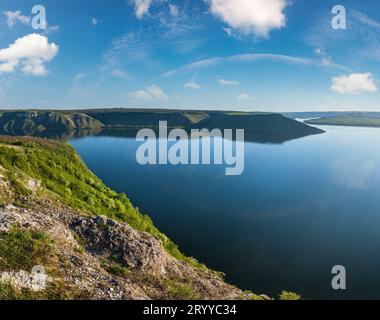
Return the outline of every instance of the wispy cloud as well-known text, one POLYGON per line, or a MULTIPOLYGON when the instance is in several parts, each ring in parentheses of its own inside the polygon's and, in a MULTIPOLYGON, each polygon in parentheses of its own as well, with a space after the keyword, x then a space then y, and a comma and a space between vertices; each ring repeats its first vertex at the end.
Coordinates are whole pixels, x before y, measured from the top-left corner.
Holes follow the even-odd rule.
POLYGON ((200 85, 198 84, 193 80, 188 82, 183 86, 188 89, 198 90, 200 89, 200 85))
POLYGON ((122 79, 127 77, 127 73, 124 70, 120 69, 115 69, 110 72, 110 75, 115 78, 122 79))
POLYGON ((31 21, 31 17, 23 15, 21 11, 17 10, 18 11, 5 11, 2 13, 6 16, 7 20, 7 24, 10 30, 11 29, 12 29, 17 22, 21 23, 22 24, 29 25, 31 21))
POLYGON ((277 54, 241 54, 237 55, 222 57, 216 57, 197 61, 172 70, 168 71, 161 75, 161 77, 169 77, 174 76, 180 73, 192 71, 227 63, 248 63, 257 61, 262 60, 269 60, 274 61, 294 64, 309 65, 313 65, 332 68, 340 70, 348 71, 349 69, 331 62, 332 61, 328 62, 315 59, 299 57, 277 54))
POLYGON ((153 1, 154 0, 133 0, 134 5, 135 9, 135 14, 138 19, 142 19, 149 11, 151 5, 153 1))
POLYGON ((147 55, 148 55, 152 45, 152 43, 146 40, 145 35, 141 35, 141 33, 128 33, 120 37, 116 38, 112 40, 112 41, 104 53, 102 58, 103 62, 101 67, 102 71, 109 72, 116 69, 123 69, 127 63, 134 62, 138 60, 144 60, 147 55))
POLYGON ((219 79, 218 82, 220 85, 225 86, 238 86, 240 83, 239 82, 235 80, 231 80, 219 79))
POLYGON ((368 16, 362 12, 354 9, 351 9, 350 12, 350 17, 351 17, 364 24, 370 27, 376 28, 376 29, 380 30, 380 23, 372 19, 368 16))
POLYGON ((99 20, 95 17, 92 17, 91 19, 91 23, 93 26, 97 26, 99 24, 99 20))
MULTIPOLYGON (((7 19, 7 24, 10 30, 11 29, 16 25, 16 23, 20 23, 24 25, 31 26, 32 18, 32 17, 23 14, 20 10, 15 10, 17 11, 4 11, 3 13, 7 19)), ((41 32, 45 35, 46 35, 55 31, 59 30, 59 26, 55 25, 51 25, 47 24, 46 29, 41 32)))
POLYGON ((240 93, 237 97, 237 99, 243 101, 250 102, 254 101, 254 99, 253 95, 252 95, 248 93, 240 93))
MULTIPOLYGON (((324 48, 328 49, 343 45, 344 45, 349 41, 355 41, 361 44, 362 47, 366 50, 379 43, 380 37, 380 23, 359 10, 351 8, 346 8, 347 12, 347 29, 343 30, 334 30, 331 26, 331 16, 324 14, 314 19, 311 28, 305 33, 304 38, 305 42, 311 45, 315 48, 324 48)), ((357 52, 355 57, 357 60, 357 52)))
POLYGON ((170 15, 174 17, 178 17, 179 15, 179 10, 178 6, 171 4, 169 4, 169 11, 170 15))

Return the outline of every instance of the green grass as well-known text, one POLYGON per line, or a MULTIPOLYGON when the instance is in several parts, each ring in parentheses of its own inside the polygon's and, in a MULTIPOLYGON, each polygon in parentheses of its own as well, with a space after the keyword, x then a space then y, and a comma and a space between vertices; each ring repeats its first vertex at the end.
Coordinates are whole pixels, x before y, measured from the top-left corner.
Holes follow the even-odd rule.
POLYGON ((0 233, 0 270, 3 271, 24 270, 29 272, 35 265, 43 265, 47 263, 52 249, 52 242, 47 236, 40 232, 28 231, 14 229, 8 233, 0 233))
POLYGON ((129 269, 125 267, 120 264, 116 264, 106 267, 106 271, 116 276, 121 277, 123 278, 128 276, 130 272, 130 270, 129 269))
POLYGON ((127 223, 137 230, 146 232, 160 238, 167 252, 179 260, 186 261, 195 267, 203 267, 195 259, 187 257, 181 253, 177 246, 156 228, 149 216, 140 213, 139 209, 134 207, 124 193, 117 193, 106 186, 89 170, 73 148, 66 143, 34 138, 10 137, 0 137, 0 165, 6 169, 17 195, 24 195, 30 193, 20 182, 20 176, 27 175, 41 182, 42 186, 53 193, 61 201, 72 208, 81 210, 94 215, 103 215, 113 219, 127 223))
POLYGON ((293 292, 286 291, 282 291, 282 292, 279 297, 280 300, 300 300, 301 298, 302 297, 298 294, 293 292))
POLYGON ((191 285, 173 282, 169 284, 167 284, 167 295, 169 299, 174 300, 195 300, 199 299, 198 295, 194 292, 194 290, 191 286, 191 285))
POLYGON ((89 299, 92 293, 79 290, 79 289, 74 287, 70 287, 66 285, 62 282, 54 282, 49 284, 48 284, 46 289, 41 291, 36 291, 29 289, 18 289, 9 283, 0 283, 0 300, 45 300, 72 300, 89 299))

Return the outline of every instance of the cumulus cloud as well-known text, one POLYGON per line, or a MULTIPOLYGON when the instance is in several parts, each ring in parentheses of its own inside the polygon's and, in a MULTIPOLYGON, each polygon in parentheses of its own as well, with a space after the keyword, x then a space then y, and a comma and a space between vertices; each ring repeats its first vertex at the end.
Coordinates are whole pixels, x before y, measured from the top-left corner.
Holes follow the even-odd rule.
POLYGON ((167 95, 159 86, 155 85, 150 85, 152 86, 148 86, 145 90, 140 90, 132 92, 129 93, 129 97, 133 100, 137 100, 146 102, 159 101, 165 101, 169 100, 167 95))
POLYGON ((332 83, 331 90, 337 93, 342 94, 358 94, 367 92, 372 93, 377 92, 377 88, 371 73, 364 73, 360 74, 358 73, 356 74, 352 74, 345 76, 341 76, 332 78, 332 83))
POLYGON ((91 22, 92 25, 94 26, 98 25, 99 21, 96 17, 92 17, 91 22))
POLYGON ((44 64, 50 61, 58 54, 59 48, 55 43, 49 43, 48 39, 44 36, 34 33, 18 39, 12 44, 8 48, 0 49, 0 73, 10 73, 15 71, 17 67, 20 67, 23 72, 28 75, 39 76, 43 76, 47 74, 47 71, 44 64))
POLYGON ((136 16, 138 19, 142 19, 144 15, 148 13, 153 0, 133 0, 135 8, 135 12, 136 16))
POLYGON ((7 23, 9 28, 12 29, 16 22, 19 22, 23 24, 30 24, 31 20, 31 18, 22 14, 21 11, 17 10, 18 11, 5 11, 2 13, 6 16, 7 20, 7 23))
POLYGON ((236 29, 247 35, 253 34, 260 37, 267 37, 269 33, 273 29, 280 29, 284 27, 286 23, 286 18, 284 12, 284 10, 288 4, 287 0, 206 0, 210 3, 211 11, 212 13, 223 21, 227 23, 231 28, 236 29))
POLYGON ((254 99, 254 97, 250 94, 246 93, 242 93, 240 94, 239 94, 237 98, 239 99, 237 100, 248 101, 253 101, 254 99))
POLYGON ((217 81, 219 82, 219 84, 223 86, 238 86, 239 84, 239 82, 234 80, 229 80, 221 79, 217 81))
POLYGON ((190 89, 196 90, 200 89, 200 85, 193 81, 191 81, 187 83, 184 86, 185 88, 190 89))

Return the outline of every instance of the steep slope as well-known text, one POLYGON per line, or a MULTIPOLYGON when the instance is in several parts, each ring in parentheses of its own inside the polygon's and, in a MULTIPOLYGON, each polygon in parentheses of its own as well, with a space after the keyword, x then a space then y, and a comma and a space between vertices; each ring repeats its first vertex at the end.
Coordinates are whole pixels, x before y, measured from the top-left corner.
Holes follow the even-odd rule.
POLYGON ((10 134, 22 132, 26 134, 48 130, 64 130, 87 129, 101 128, 103 124, 87 115, 82 113, 75 113, 65 114, 60 112, 46 111, 16 111, 14 112, 4 112, 0 113, 0 128, 4 131, 10 134))
POLYGON ((213 128, 230 128, 235 129, 242 128, 254 132, 287 132, 293 134, 308 134, 319 133, 322 131, 285 117, 280 114, 272 113, 241 114, 227 113, 217 113, 212 115, 209 119, 200 122, 197 126, 201 127, 203 126, 213 128))
POLYGON ((241 112, 208 111, 174 110, 142 110, 120 109, 105 110, 86 110, 85 113, 98 120, 106 126, 113 127, 154 127, 158 126, 159 121, 167 121, 169 127, 198 128, 205 128, 212 129, 216 128, 225 129, 244 129, 249 132, 282 134, 285 136, 301 137, 306 135, 322 133, 324 131, 296 121, 275 113, 241 112))
POLYGON ((274 113, 255 113, 212 111, 166 110, 122 109, 96 109, 92 110, 72 111, 4 111, 0 113, 0 131, 10 134, 44 136, 53 137, 60 130, 62 136, 74 134, 66 134, 66 132, 89 130, 101 133, 102 130, 121 129, 136 130, 140 128, 157 128, 160 121, 167 121, 169 127, 191 129, 193 128, 245 129, 248 141, 281 142, 324 132, 318 129, 274 113))
POLYGON ((193 259, 184 256, 170 240, 156 229, 150 219, 139 212, 124 195, 112 191, 87 169, 74 150, 67 144, 34 138, 0 137, 0 299, 24 298, 29 299, 71 299, 75 298, 98 299, 220 299, 263 298, 250 293, 245 293, 223 281, 221 274, 210 270, 193 259), (36 265, 43 265, 48 276, 46 289, 36 291, 31 280, 31 268, 36 265))

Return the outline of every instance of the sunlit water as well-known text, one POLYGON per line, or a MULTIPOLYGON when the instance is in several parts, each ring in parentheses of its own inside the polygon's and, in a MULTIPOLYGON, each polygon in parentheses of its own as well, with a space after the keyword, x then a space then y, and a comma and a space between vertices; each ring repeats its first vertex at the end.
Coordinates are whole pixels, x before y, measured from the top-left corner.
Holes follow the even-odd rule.
POLYGON ((138 143, 130 138, 89 137, 70 141, 91 169, 105 184, 120 192, 124 192, 141 211, 150 215, 158 228, 174 240, 187 255, 193 256, 213 269, 224 272, 227 280, 241 288, 276 296, 284 289, 299 292, 306 299, 325 298, 380 298, 380 129, 337 127, 323 127, 326 133, 287 142, 281 145, 247 143, 245 149, 245 170, 242 176, 225 176, 224 166, 139 166, 135 158, 138 143), (347 291, 334 291, 331 286, 331 270, 334 265, 344 265, 347 271, 347 291))

